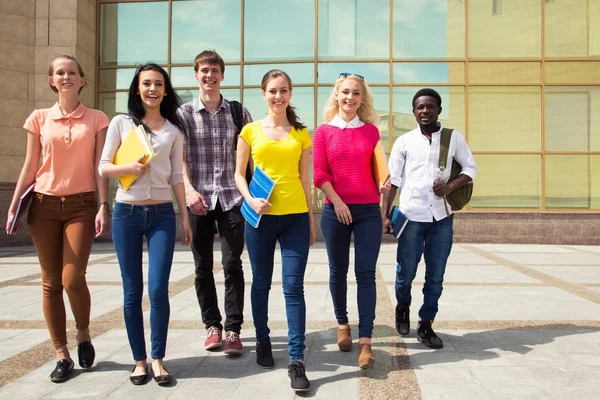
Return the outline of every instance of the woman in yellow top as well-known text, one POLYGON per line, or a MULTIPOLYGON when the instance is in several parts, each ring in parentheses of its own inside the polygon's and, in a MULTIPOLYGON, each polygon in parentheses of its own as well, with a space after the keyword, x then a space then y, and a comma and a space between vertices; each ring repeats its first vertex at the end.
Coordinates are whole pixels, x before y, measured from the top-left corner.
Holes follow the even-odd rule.
POLYGON ((266 73, 262 80, 262 94, 268 108, 268 114, 264 119, 247 124, 242 131, 238 143, 235 178, 237 186, 246 202, 262 217, 257 228, 246 223, 245 238, 253 275, 251 291, 252 312, 256 333, 257 364, 266 369, 274 366, 268 327, 268 298, 272 280, 275 248, 279 240, 282 257, 282 280, 288 326, 288 350, 290 362, 288 369, 292 390, 305 392, 310 387, 303 364, 304 352, 306 311, 303 286, 309 248, 314 243, 315 231, 310 196, 309 160, 311 141, 309 132, 299 119, 290 103, 292 92, 292 81, 285 72, 275 69, 266 73), (276 182, 270 200, 251 197, 245 177, 245 173, 250 155, 257 166, 276 182))

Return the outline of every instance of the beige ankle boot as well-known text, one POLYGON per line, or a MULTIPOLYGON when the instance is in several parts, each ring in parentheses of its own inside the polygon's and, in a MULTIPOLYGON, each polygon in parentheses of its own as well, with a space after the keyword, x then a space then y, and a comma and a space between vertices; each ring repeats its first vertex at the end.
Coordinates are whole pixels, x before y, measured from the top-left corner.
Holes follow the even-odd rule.
POLYGON ((373 368, 375 361, 371 347, 371 344, 364 344, 358 343, 358 363, 360 369, 364 369, 373 368))
POLYGON ((345 325, 339 325, 338 328, 337 343, 340 351, 351 351, 352 346, 351 327, 347 324, 345 325))

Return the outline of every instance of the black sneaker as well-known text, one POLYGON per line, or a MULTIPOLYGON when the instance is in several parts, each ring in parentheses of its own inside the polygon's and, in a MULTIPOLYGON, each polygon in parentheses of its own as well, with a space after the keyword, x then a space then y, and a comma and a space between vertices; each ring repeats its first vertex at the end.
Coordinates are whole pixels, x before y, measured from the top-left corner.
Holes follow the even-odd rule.
POLYGON ((290 363, 288 367, 288 376, 290 380, 291 384, 291 388, 295 391, 299 392, 304 391, 308 391, 310 387, 310 383, 306 376, 304 364, 300 361, 295 361, 290 363))
POLYGON ((55 368, 50 375, 50 381, 57 383, 66 381, 69 378, 74 367, 74 363, 72 360, 62 359, 57 362, 57 363, 55 368))
POLYGON ((402 308, 397 304, 395 312, 395 317, 396 329, 399 334, 405 336, 409 334, 410 330, 409 307, 402 308))
POLYGON ((95 351, 94 347, 90 341, 85 341, 78 344, 78 361, 81 368, 87 369, 91 368, 94 362, 95 356, 95 351))
POLYGON ((256 344, 256 362, 260 367, 268 369, 272 369, 274 366, 274 361, 272 353, 272 348, 270 340, 256 344))
POLYGON ((427 321, 428 322, 419 321, 417 329, 417 340, 422 343, 431 348, 435 349, 439 349, 443 348, 443 343, 441 339, 437 336, 431 326, 431 322, 427 321))

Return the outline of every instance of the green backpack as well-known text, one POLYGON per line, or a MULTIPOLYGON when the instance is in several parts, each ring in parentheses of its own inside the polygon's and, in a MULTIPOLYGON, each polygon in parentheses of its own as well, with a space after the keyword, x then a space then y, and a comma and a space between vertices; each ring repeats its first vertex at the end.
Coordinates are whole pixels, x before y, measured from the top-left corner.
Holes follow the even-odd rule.
MULTIPOLYGON (((455 189, 444 197, 444 201, 447 214, 449 214, 448 205, 449 204, 452 211, 457 211, 463 209, 467 204, 470 201, 473 190, 473 182, 469 182, 469 183, 460 187, 455 189)), ((440 146, 439 166, 441 173, 446 168, 446 164, 448 157, 449 147, 453 129, 443 128, 441 133, 440 146)), ((447 183, 449 183, 458 177, 462 169, 461 165, 452 156, 451 174, 447 183)))

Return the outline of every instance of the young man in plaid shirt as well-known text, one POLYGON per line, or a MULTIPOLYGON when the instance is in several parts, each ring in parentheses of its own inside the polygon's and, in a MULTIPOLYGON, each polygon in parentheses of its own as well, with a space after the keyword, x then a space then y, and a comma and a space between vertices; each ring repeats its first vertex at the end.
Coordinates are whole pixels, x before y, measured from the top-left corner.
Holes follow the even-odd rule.
MULTIPOLYGON (((220 85, 224 78, 225 62, 215 51, 205 50, 194 59, 195 78, 199 84, 199 97, 181 107, 179 114, 185 125, 184 158, 184 176, 187 204, 190 211, 190 221, 193 235, 192 248, 195 264, 195 288, 207 334, 204 349, 219 349, 222 345, 222 332, 225 328, 225 342, 224 353, 229 354, 241 354, 243 349, 239 336, 243 318, 244 292, 244 280, 241 257, 244 245, 244 220, 240 211, 242 197, 238 191, 234 179, 238 130, 232 115, 231 103, 221 96, 220 85), (213 271, 213 245, 215 232, 219 232, 225 283, 225 323, 223 327, 218 303, 213 271)), ((253 121, 246 108, 242 108, 243 124, 253 121)))

